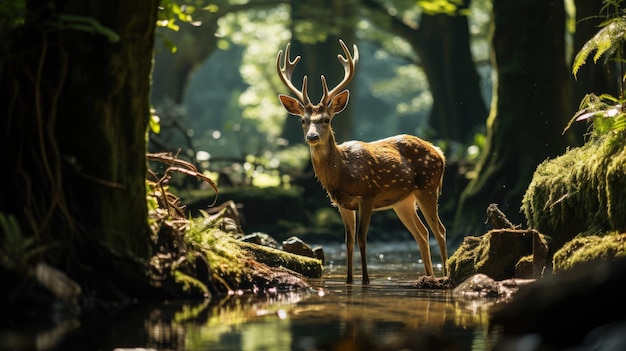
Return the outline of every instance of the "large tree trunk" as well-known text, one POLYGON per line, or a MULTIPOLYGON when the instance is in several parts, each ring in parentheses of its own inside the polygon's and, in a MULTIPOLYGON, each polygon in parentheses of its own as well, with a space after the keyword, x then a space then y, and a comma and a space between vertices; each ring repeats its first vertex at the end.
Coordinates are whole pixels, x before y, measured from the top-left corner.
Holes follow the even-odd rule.
MULTIPOLYGON (((469 32, 467 16, 463 15, 451 16, 447 14, 438 14, 434 15, 423 15, 419 29, 410 41, 420 57, 422 66, 427 76, 431 93, 433 97, 433 104, 430 116, 430 123, 437 132, 438 137, 465 143, 472 142, 478 126, 483 123, 488 114, 487 108, 481 93, 479 76, 471 54, 469 32)), ((466 1, 461 9, 467 9, 470 1, 466 1)))
POLYGON ((483 123, 487 115, 487 109, 481 93, 480 80, 471 54, 467 16, 459 14, 470 6, 471 0, 462 1, 457 15, 424 13, 418 26, 412 26, 404 22, 402 18, 391 16, 385 7, 376 0, 362 0, 364 5, 377 13, 371 18, 381 26, 390 26, 390 30, 410 43, 417 54, 429 84, 429 88, 433 97, 433 103, 429 120, 431 125, 436 131, 439 138, 452 140, 465 143, 471 142, 477 127, 483 123), (384 18, 381 14, 391 17, 384 18))
MULTIPOLYGON (((101 1, 66 0, 62 1, 27 1, 28 16, 25 24, 10 34, 0 69, 0 106, 2 142, 8 179, 0 197, 0 211, 18 219, 23 238, 34 238, 37 256, 33 257, 70 268, 84 265, 76 260, 94 258, 85 245, 144 259, 150 255, 150 232, 147 220, 146 193, 145 134, 149 119, 150 77, 158 0, 140 1, 101 1)), ((123 276, 132 272, 116 272, 123 276)))
POLYGON ((493 0, 493 32, 492 43, 493 65, 497 72, 497 80, 493 92, 492 109, 487 122, 488 140, 484 155, 480 162, 477 175, 462 193, 451 235, 479 235, 485 232, 485 211, 490 203, 496 203, 515 225, 523 222, 523 217, 520 213, 521 199, 538 164, 546 159, 564 153, 567 139, 561 134, 571 115, 569 107, 569 73, 565 63, 565 47, 564 38, 565 18, 563 1, 548 2, 541 0, 522 1, 493 0))

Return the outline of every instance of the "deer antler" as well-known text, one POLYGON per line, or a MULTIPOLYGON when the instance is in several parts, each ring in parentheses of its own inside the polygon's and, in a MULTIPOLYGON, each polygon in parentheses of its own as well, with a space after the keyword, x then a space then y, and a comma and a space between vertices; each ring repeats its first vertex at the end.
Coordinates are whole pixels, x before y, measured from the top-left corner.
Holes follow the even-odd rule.
POLYGON ((342 81, 329 92, 325 78, 323 74, 321 77, 323 88, 323 94, 320 103, 326 105, 331 101, 334 96, 347 86, 354 76, 356 64, 358 63, 359 55, 358 50, 356 45, 353 45, 354 56, 352 56, 344 42, 340 39, 339 41, 346 56, 345 58, 340 54, 338 54, 338 58, 344 68, 344 77, 342 81))
POLYGON ((307 89, 307 78, 306 74, 303 78, 302 89, 298 90, 291 81, 293 71, 301 58, 300 56, 296 56, 293 61, 290 58, 290 42, 286 45, 284 62, 281 66, 283 52, 281 49, 278 53, 276 61, 277 70, 282 81, 299 100, 304 106, 310 104, 310 100, 308 96, 307 89))

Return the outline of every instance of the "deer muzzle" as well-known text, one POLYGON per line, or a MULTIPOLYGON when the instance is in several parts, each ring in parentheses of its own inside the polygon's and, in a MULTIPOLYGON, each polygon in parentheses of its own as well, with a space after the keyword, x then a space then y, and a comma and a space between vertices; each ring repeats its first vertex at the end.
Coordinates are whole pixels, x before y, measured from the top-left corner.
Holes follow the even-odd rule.
POLYGON ((306 142, 310 144, 313 144, 319 141, 320 139, 320 137, 318 133, 312 132, 311 133, 307 133, 305 137, 306 142))

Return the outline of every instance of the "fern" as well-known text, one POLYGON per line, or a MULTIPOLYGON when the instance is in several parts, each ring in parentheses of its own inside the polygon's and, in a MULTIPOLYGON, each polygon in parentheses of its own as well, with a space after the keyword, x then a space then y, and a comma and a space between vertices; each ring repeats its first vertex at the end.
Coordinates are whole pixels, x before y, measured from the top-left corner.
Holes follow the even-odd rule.
POLYGON ((604 94, 597 96, 592 93, 586 95, 581 102, 579 109, 575 114, 566 127, 563 133, 569 129, 574 122, 591 120, 593 124, 593 135, 600 136, 610 132, 616 132, 626 129, 626 110, 625 112, 626 101, 622 99, 618 99, 608 94, 604 94))
POLYGON ((592 38, 588 41, 585 44, 578 53, 575 58, 572 67, 572 71, 575 77, 581 66, 584 65, 590 54, 595 51, 595 54, 593 58, 595 64, 603 54, 606 54, 607 58, 620 50, 626 38, 626 16, 613 18, 601 24, 602 29, 592 38))
POLYGON ((608 133, 621 131, 626 129, 626 99, 624 95, 624 84, 626 80, 626 74, 623 73, 625 61, 623 55, 624 43, 626 39, 626 20, 625 11, 621 8, 624 0, 602 0, 603 5, 599 15, 590 18, 607 18, 599 27, 601 28, 595 36, 585 43, 574 59, 572 66, 572 71, 575 79, 580 68, 595 51, 593 58, 594 64, 604 55, 606 64, 610 59, 616 62, 621 76, 619 98, 606 93, 599 96, 589 93, 581 102, 578 110, 565 128, 564 133, 569 129, 574 122, 581 121, 592 121, 593 135, 600 136, 608 133))

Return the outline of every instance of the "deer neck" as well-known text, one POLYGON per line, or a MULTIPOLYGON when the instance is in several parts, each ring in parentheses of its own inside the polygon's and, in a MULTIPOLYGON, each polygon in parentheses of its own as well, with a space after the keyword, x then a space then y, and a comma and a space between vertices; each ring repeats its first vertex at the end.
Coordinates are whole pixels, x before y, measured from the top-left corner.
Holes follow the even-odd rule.
POLYGON ((342 166, 341 155, 332 133, 327 142, 316 144, 318 145, 310 145, 311 160, 316 176, 322 184, 327 190, 334 188, 339 182, 340 177, 338 176, 341 171, 342 166))

